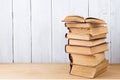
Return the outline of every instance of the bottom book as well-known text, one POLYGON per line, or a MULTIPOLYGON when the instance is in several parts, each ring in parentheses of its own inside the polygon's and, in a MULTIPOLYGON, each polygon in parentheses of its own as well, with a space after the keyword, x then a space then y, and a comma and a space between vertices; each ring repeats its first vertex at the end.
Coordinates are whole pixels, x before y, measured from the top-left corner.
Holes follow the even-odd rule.
POLYGON ((93 67, 91 66, 85 66, 79 65, 71 64, 71 67, 70 74, 83 77, 89 78, 93 78, 106 71, 109 64, 107 60, 102 61, 99 65, 98 63, 98 65, 93 67))

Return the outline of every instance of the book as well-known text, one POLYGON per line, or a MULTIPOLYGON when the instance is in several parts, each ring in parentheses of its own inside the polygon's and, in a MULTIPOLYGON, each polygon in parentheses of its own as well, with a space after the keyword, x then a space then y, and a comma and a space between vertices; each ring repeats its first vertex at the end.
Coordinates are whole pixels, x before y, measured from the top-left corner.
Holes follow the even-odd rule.
POLYGON ((64 20, 62 21, 65 22, 84 22, 84 18, 82 16, 72 15, 70 16, 66 16, 64 20))
POLYGON ((104 52, 104 51, 108 50, 108 48, 107 43, 103 43, 95 46, 88 47, 84 46, 82 46, 68 45, 65 46, 65 49, 67 53, 72 53, 86 55, 93 55, 100 52, 104 52))
POLYGON ((85 28, 98 27, 105 26, 105 24, 93 23, 95 24, 91 23, 87 23, 83 22, 82 23, 74 22, 69 22, 65 23, 65 26, 69 28, 72 28, 70 27, 75 28, 85 28))
POLYGON ((107 68, 108 66, 104 68, 97 72, 94 76, 95 77, 96 77, 105 72, 106 70, 107 72, 107 68))
POLYGON ((85 18, 81 16, 75 15, 69 15, 71 16, 66 16, 64 20, 62 21, 65 22, 82 22, 95 23, 106 24, 106 22, 104 20, 96 18, 90 17, 85 18))
POLYGON ((68 45, 72 45, 81 46, 85 46, 89 47, 98 45, 104 43, 105 43, 105 38, 101 38, 103 39, 90 40, 89 41, 83 40, 72 39, 68 39, 68 45))
POLYGON ((85 22, 94 23, 106 24, 106 22, 104 20, 96 18, 91 17, 87 17, 86 19, 85 17, 85 22))
POLYGON ((108 33, 108 31, 107 27, 100 27, 88 28, 90 29, 86 28, 76 28, 70 27, 72 28, 68 28, 69 32, 79 34, 91 34, 89 35, 93 36, 101 34, 108 33))
POLYGON ((99 64, 96 66, 88 66, 78 65, 72 64, 71 67, 70 74, 79 76, 89 78, 93 78, 106 71, 108 65, 109 65, 107 60, 106 59, 104 60, 99 64))
POLYGON ((101 63, 105 58, 105 53, 104 52, 100 52, 102 53, 98 53, 93 55, 87 56, 89 55, 80 55, 72 53, 69 54, 69 57, 71 64, 76 64, 86 66, 95 66, 101 63))
POLYGON ((69 32, 71 33, 66 33, 65 37, 69 39, 74 39, 87 40, 93 40, 97 39, 106 38, 107 33, 106 35, 106 33, 93 36, 89 35, 91 34, 86 34, 82 35, 84 34, 79 34, 73 33, 69 32))

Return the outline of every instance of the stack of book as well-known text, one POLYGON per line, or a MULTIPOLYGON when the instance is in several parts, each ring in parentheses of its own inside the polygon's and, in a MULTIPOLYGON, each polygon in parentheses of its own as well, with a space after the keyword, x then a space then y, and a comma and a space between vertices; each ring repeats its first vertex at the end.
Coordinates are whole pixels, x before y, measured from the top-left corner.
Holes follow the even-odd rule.
POLYGON ((68 54, 69 52, 69 58, 71 63, 70 64, 70 74, 75 75, 76 75, 89 78, 93 78, 102 73, 106 71, 107 69, 108 64, 108 60, 105 59, 105 51, 108 50, 108 46, 106 41, 105 40, 106 36, 108 32, 105 21, 100 19, 91 17, 85 18, 84 18, 80 16, 66 16, 64 20, 63 21, 65 22, 65 26, 68 28, 69 32, 67 33, 66 34, 66 38, 68 38, 68 43, 65 47, 65 50, 68 54))

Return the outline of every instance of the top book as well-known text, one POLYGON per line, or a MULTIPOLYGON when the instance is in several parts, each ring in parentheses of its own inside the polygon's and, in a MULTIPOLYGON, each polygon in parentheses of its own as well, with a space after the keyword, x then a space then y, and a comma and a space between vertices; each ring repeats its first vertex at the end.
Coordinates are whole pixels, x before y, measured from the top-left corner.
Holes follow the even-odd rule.
POLYGON ((62 21, 65 22, 81 22, 94 23, 105 24, 107 23, 103 20, 97 18, 91 17, 83 18, 85 17, 77 16, 78 15, 75 15, 71 16, 66 16, 64 20, 62 21))

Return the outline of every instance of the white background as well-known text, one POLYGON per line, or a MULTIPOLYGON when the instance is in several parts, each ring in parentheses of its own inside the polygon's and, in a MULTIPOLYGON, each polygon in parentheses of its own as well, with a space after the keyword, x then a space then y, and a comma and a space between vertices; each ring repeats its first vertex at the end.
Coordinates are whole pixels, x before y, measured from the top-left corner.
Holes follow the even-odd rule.
POLYGON ((69 61, 68 58, 68 54, 64 52, 64 47, 67 42, 67 40, 64 36, 66 32, 68 32, 61 20, 63 20, 65 16, 70 15, 79 15, 85 17, 91 16, 94 17, 100 18, 105 20, 108 24, 107 24, 109 31, 107 39, 107 42, 109 42, 109 50, 106 54, 106 58, 112 63, 120 63, 120 19, 120 0, 0 0, 0 63, 32 63, 65 63, 69 61))

